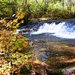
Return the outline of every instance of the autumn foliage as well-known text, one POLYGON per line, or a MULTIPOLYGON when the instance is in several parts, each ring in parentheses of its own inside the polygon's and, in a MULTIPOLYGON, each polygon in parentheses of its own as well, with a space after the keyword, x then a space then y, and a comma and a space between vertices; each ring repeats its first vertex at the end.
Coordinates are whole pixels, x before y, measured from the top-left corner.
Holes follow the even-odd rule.
POLYGON ((10 19, 9 20, 5 18, 5 19, 0 20, 0 58, 1 56, 0 61, 0 66, 1 66, 0 70, 0 74, 2 74, 6 73, 6 75, 8 75, 8 73, 12 72, 10 73, 14 73, 15 71, 19 72, 18 71, 21 65, 26 63, 27 60, 30 55, 28 56, 27 54, 27 57, 25 51, 28 47, 28 39, 24 36, 20 34, 16 34, 16 30, 19 26, 19 24, 20 26, 22 22, 23 24, 23 19, 25 16, 25 12, 18 12, 16 16, 14 17, 16 18, 10 19), (6 64, 7 64, 7 66, 3 66, 6 64), (19 67, 16 66, 19 65, 19 67), (15 67, 13 66, 16 65, 15 67))

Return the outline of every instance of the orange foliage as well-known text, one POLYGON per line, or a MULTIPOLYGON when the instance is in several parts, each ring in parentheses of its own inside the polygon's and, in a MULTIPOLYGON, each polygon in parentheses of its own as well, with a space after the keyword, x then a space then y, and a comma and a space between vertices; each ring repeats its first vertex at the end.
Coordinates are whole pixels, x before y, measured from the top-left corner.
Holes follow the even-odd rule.
MULTIPOLYGON (((3 54, 3 58, 1 59, 0 60, 0 65, 4 65, 3 64, 2 60, 5 59, 6 59, 7 62, 13 60, 14 60, 14 59, 13 55, 17 52, 19 53, 17 54, 18 56, 14 58, 18 59, 16 58, 18 57, 19 59, 20 57, 19 62, 22 62, 20 61, 25 59, 23 58, 24 56, 24 51, 23 53, 21 52, 26 50, 27 47, 28 49, 28 41, 25 40, 29 40, 27 38, 20 34, 14 34, 14 31, 18 28, 21 23, 22 23, 23 19, 24 18, 26 13, 24 12, 18 12, 14 20, 13 18, 12 20, 10 19, 9 21, 5 19, 0 20, 0 54, 4 53, 3 54), (21 20, 19 23, 18 20, 21 20)), ((18 70, 16 68, 12 68, 13 70, 12 71, 16 70, 14 69, 18 70)), ((7 69, 4 71, 8 71, 8 69, 7 69)))

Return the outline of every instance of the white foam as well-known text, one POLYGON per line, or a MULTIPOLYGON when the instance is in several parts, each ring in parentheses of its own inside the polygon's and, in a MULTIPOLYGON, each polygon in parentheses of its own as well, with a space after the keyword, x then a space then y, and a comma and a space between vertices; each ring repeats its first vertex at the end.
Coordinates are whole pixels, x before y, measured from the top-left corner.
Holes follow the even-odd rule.
POLYGON ((75 39, 75 31, 73 29, 75 26, 71 27, 71 28, 67 26, 65 22, 62 22, 58 24, 52 23, 51 24, 45 23, 41 26, 39 27, 38 31, 32 31, 31 34, 34 35, 45 33, 55 33, 53 35, 58 37, 71 39, 75 39))

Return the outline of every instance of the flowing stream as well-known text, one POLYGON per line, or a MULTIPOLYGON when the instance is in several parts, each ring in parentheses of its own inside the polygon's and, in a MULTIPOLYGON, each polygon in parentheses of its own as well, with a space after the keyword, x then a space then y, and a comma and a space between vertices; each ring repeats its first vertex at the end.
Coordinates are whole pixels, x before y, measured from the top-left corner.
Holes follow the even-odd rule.
POLYGON ((28 25, 24 26, 17 30, 17 34, 18 32, 22 34, 23 34, 28 37, 31 41, 32 43, 33 41, 32 48, 33 46, 32 51, 32 52, 38 57, 36 58, 42 61, 45 61, 50 64, 54 65, 55 67, 62 68, 74 66, 73 67, 75 66, 75 20, 67 20, 65 21, 39 21, 29 22, 28 25))
POLYGON ((54 36, 68 39, 75 39, 75 22, 71 23, 61 22, 57 24, 54 22, 52 23, 45 23, 39 27, 37 31, 32 31, 31 33, 32 35, 36 35, 44 33, 52 33, 53 36, 54 34, 54 36))

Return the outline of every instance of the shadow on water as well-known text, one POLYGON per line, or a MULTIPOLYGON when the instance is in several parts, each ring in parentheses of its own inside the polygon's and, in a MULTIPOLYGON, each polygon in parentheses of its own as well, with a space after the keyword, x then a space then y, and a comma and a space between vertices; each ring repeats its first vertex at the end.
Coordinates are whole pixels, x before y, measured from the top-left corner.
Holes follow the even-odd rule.
POLYGON ((63 39, 56 37, 53 36, 46 33, 46 34, 35 35, 29 36, 29 40, 30 39, 35 43, 33 45, 34 47, 32 51, 36 56, 37 54, 38 59, 42 61, 44 61, 49 64, 55 67, 56 68, 63 68, 71 66, 74 66, 75 64, 75 41, 72 39, 63 39))

